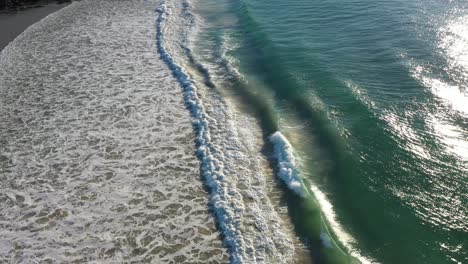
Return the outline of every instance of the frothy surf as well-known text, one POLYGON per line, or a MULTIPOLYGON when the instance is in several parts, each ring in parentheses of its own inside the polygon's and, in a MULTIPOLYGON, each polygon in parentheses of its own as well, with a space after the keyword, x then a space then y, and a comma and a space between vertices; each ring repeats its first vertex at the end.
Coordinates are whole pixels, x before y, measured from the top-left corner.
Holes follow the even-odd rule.
MULTIPOLYGON (((163 2, 157 9, 158 13, 156 35, 157 50, 178 81, 182 89, 185 104, 190 113, 195 133, 195 140, 202 177, 211 194, 210 203, 219 228, 224 236, 225 245, 230 249, 231 263, 253 263, 290 262, 294 255, 294 248, 288 234, 284 233, 278 216, 266 196, 266 182, 262 173, 254 170, 248 172, 238 166, 254 167, 259 165, 256 160, 248 159, 249 154, 242 151, 243 147, 239 140, 239 136, 230 120, 230 110, 218 108, 225 103, 219 98, 219 104, 215 107, 209 104, 208 110, 199 94, 195 81, 183 66, 181 55, 185 54, 188 59, 203 76, 205 80, 209 79, 209 72, 204 66, 197 62, 191 53, 190 49, 183 45, 177 54, 172 43, 172 37, 176 37, 179 42, 181 37, 174 33, 174 28, 180 29, 179 25, 173 25, 182 21, 178 17, 181 7, 174 3, 163 2), (175 16, 176 22, 170 20, 171 15, 175 16), (165 34, 170 31, 171 37, 165 34), (210 113, 217 117, 210 117, 210 113)), ((189 9, 189 4, 185 1, 182 8, 185 17, 189 9)), ((187 41, 188 37, 186 32, 178 32, 187 41)), ((215 84, 210 83, 209 87, 215 84)))
POLYGON ((239 230, 240 222, 235 214, 244 209, 230 199, 230 191, 225 187, 224 180, 223 165, 217 157, 216 152, 211 143, 211 138, 210 133, 207 128, 209 122, 203 105, 197 94, 195 85, 188 74, 178 65, 174 61, 172 57, 166 50, 164 43, 164 29, 166 18, 168 15, 168 7, 165 0, 157 9, 159 15, 157 19, 157 48, 162 58, 173 72, 180 84, 183 90, 184 101, 191 114, 196 135, 197 153, 201 163, 202 174, 212 193, 210 201, 213 207, 216 217, 224 235, 226 243, 231 250, 232 263, 241 263, 245 262, 243 237, 239 230))
POLYGON ((299 196, 304 197, 309 194, 305 187, 299 172, 293 152, 292 147, 285 137, 279 132, 275 132, 270 138, 271 141, 274 147, 274 156, 275 156, 278 168, 277 167, 279 177, 288 187, 290 189, 299 196))
POLYGON ((214 263, 226 263, 229 257, 206 205, 208 197, 199 178, 198 160, 193 154, 192 142, 193 134, 189 114, 184 107, 179 84, 163 61, 157 57, 155 42, 155 7, 160 1, 137 0, 133 1, 77 1, 32 26, 8 46, 0 55, 0 179, 0 263, 65 263, 69 262, 92 263, 181 263, 185 262, 214 263))

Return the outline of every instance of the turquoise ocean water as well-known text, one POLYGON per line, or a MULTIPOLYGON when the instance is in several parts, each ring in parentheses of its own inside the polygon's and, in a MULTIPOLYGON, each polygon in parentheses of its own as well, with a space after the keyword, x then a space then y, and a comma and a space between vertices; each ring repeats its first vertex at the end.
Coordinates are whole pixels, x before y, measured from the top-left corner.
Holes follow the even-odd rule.
MULTIPOLYGON (((468 5, 467 1, 423 0, 298 0, 294 1, 264 0, 199 0, 194 10, 203 20, 204 25, 199 30, 194 50, 197 60, 210 69, 210 78, 221 84, 216 87, 240 108, 256 117, 265 139, 278 130, 288 137, 296 152, 303 180, 311 190, 316 190, 310 197, 302 198, 286 190, 284 200, 296 231, 316 263, 349 263, 357 260, 384 263, 468 263, 468 208, 468 90, 468 5), (323 239, 324 229, 331 234, 332 239, 323 239)), ((273 151, 266 146, 267 157, 273 151)))

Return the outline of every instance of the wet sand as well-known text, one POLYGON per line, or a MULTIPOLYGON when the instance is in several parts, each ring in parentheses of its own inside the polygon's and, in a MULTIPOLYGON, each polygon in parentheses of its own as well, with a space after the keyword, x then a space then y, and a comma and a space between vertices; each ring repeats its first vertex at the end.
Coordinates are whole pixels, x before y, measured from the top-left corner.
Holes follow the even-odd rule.
POLYGON ((54 3, 52 3, 37 7, 29 8, 24 10, 13 12, 4 13, 0 13, 0 52, 5 47, 28 27, 33 24, 50 14, 68 5, 69 3, 58 4, 54 3))

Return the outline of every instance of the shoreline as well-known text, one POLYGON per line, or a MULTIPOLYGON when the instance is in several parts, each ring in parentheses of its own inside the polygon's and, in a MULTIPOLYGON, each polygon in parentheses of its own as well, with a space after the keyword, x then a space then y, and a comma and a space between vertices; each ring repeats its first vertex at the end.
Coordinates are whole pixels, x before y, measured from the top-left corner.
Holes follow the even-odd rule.
POLYGON ((65 3, 47 3, 41 6, 29 8, 17 11, 0 13, 0 27, 2 30, 0 33, 0 52, 12 41, 28 28, 30 26, 47 16, 69 5, 71 2, 65 3))

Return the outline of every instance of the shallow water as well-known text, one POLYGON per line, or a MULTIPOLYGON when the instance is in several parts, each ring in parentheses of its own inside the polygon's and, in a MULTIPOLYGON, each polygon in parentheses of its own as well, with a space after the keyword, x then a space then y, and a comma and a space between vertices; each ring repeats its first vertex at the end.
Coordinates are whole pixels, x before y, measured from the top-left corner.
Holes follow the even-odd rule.
POLYGON ((218 263, 228 261, 228 256, 214 222, 208 211, 208 195, 203 187, 192 143, 193 134, 189 115, 183 105, 181 91, 170 71, 158 57, 155 45, 155 8, 157 1, 116 2, 112 1, 84 1, 76 2, 31 27, 5 49, 0 56, 0 168, 1 172, 0 217, 0 262, 13 263, 51 262, 56 263, 70 262, 83 263, 94 261, 101 263, 112 263, 125 261, 166 263, 189 262, 218 263))

